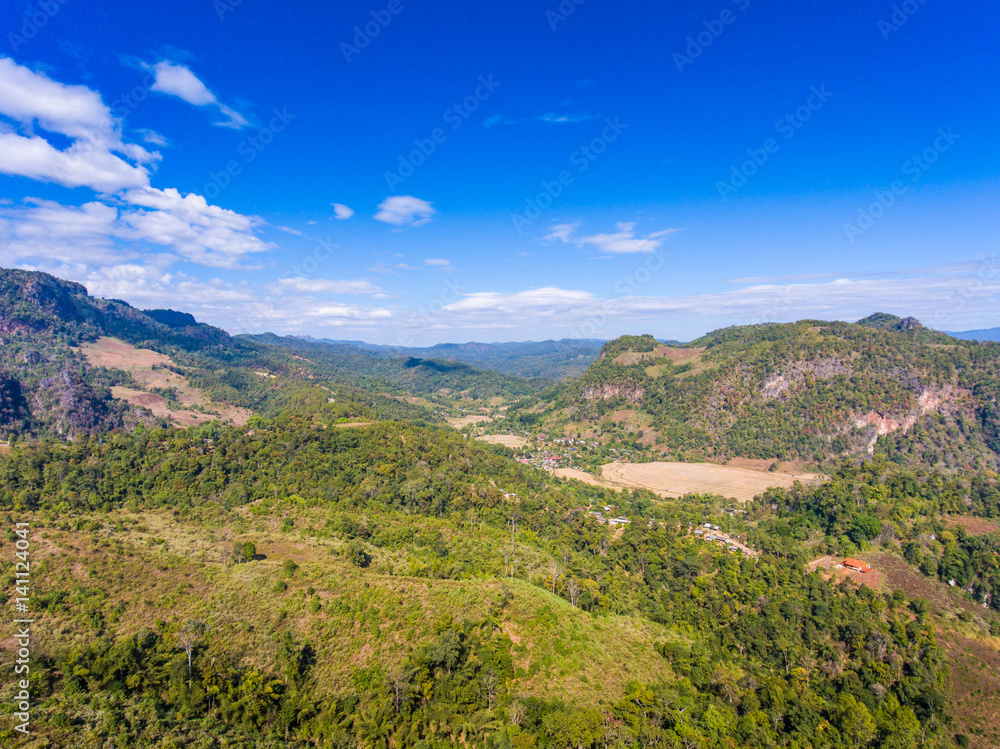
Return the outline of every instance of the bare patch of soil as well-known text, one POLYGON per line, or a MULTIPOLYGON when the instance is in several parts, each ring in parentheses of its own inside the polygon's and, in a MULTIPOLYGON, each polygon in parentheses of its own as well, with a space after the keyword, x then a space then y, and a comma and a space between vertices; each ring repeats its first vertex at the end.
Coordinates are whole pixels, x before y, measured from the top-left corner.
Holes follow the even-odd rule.
POLYGON ((817 476, 813 474, 790 475, 705 463, 658 462, 648 463, 616 463, 603 466, 602 477, 605 481, 620 487, 649 489, 664 497, 676 498, 691 493, 717 494, 745 502, 772 486, 791 487, 795 481, 810 482, 817 480, 817 476))
POLYGON ((90 365, 121 370, 130 374, 144 389, 112 387, 112 396, 136 406, 148 408, 155 416, 168 419, 175 425, 184 427, 197 425, 216 420, 231 422, 238 425, 246 424, 252 414, 249 410, 211 402, 201 390, 191 385, 187 379, 166 368, 173 363, 169 357, 154 351, 137 348, 118 339, 103 337, 92 343, 85 344, 79 348, 90 365), (158 394, 148 391, 155 388, 172 389, 176 394, 176 401, 170 402, 158 394))
POLYGON ((483 435, 476 437, 476 439, 489 444, 496 444, 501 445, 515 449, 523 448, 527 444, 527 440, 522 437, 514 435, 483 435))

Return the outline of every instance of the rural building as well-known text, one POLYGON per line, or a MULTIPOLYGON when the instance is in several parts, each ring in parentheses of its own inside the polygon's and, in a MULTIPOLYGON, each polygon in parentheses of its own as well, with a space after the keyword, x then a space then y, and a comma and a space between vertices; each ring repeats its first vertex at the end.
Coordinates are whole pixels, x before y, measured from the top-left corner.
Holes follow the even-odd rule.
POLYGON ((843 566, 846 568, 858 571, 863 573, 870 570, 871 566, 865 562, 854 558, 848 558, 843 561, 843 566))

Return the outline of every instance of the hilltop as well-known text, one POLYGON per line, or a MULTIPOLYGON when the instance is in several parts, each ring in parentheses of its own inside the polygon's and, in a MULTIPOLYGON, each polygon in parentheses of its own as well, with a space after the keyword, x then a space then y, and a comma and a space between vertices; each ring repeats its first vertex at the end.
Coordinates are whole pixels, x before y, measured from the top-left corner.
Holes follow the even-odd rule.
POLYGON ((733 327, 715 331, 687 344, 675 346, 658 343, 652 336, 625 336, 605 344, 596 360, 581 377, 562 383, 537 399, 512 408, 506 426, 620 442, 651 453, 682 459, 793 461, 813 464, 846 456, 880 453, 902 462, 931 465, 996 467, 1000 458, 1000 413, 998 409, 1000 345, 959 340, 922 326, 916 319, 877 314, 856 323, 804 320, 796 323, 733 327))

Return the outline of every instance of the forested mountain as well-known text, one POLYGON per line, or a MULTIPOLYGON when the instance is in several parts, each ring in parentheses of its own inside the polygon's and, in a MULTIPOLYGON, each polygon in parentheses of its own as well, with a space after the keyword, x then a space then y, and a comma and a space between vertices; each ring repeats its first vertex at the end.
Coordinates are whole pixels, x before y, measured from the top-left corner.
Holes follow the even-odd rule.
MULTIPOLYGON (((36 545, 51 561, 38 565, 33 602, 40 624, 63 635, 35 649, 36 730, 59 745, 85 731, 91 742, 147 747, 169 739, 177 745, 243 746, 481 746, 486 747, 721 746, 904 747, 952 745, 948 673, 930 607, 899 592, 877 592, 804 570, 807 547, 794 535, 782 534, 790 513, 811 511, 812 495, 774 495, 753 509, 753 524, 722 513, 718 499, 697 496, 665 505, 644 491, 621 495, 592 487, 562 485, 450 430, 391 424, 339 430, 326 415, 286 413, 278 420, 257 419, 249 429, 211 425, 23 447, 0 461, 0 508, 31 521, 36 545), (729 531, 764 540, 760 559, 731 553, 692 534, 688 524, 719 515, 729 531), (634 521, 616 533, 578 508, 617 503, 634 521), (81 578, 62 560, 69 555, 90 571, 81 578)), ((995 481, 977 491, 975 513, 1000 514, 995 481)), ((926 500, 953 509, 938 476, 929 478, 926 500)), ((985 610, 962 627, 988 630, 996 617, 985 610)), ((0 570, 9 589, 14 585, 13 565, 4 559, 0 570)), ((882 513, 875 501, 849 514, 882 513)), ((893 479, 892 464, 874 482, 893 479)), ((886 492, 907 507, 904 493, 886 492)))
POLYGON ((71 436, 161 423, 146 407, 114 398, 111 388, 143 389, 126 368, 91 365, 79 347, 108 336, 132 346, 170 356, 169 369, 202 391, 211 402, 272 414, 284 406, 294 390, 319 385, 354 388, 347 400, 378 405, 386 415, 405 414, 409 418, 432 419, 426 410, 385 397, 397 393, 433 394, 441 391, 474 399, 534 392, 542 385, 449 361, 390 355, 346 346, 329 346, 269 335, 232 337, 218 328, 196 322, 190 314, 171 310, 137 310, 123 301, 92 298, 83 286, 37 272, 0 269, 0 437, 52 435, 71 436))
POLYGON ((1000 454, 1000 345, 959 340, 928 329, 914 319, 877 314, 855 324, 809 320, 791 324, 772 324, 721 329, 683 346, 662 346, 650 336, 626 336, 606 344, 597 360, 584 375, 550 390, 537 403, 523 403, 511 412, 512 426, 542 426, 549 431, 598 435, 635 442, 670 456, 726 458, 791 459, 813 462, 875 452, 912 464, 997 467, 1000 454))
MULTIPOLYGON (((955 341, 909 320, 878 315, 858 325, 817 322, 727 329, 679 347, 632 335, 607 343, 585 374, 536 396, 541 383, 476 369, 466 364, 269 335, 232 337, 179 311, 136 309, 43 274, 9 270, 0 274, 0 405, 5 433, 19 438, 0 448, 0 582, 9 599, 23 596, 35 630, 31 653, 32 739, 38 746, 363 747, 588 747, 902 749, 996 746, 1000 613, 1000 488, 991 465, 995 346, 955 341), (559 479, 447 427, 426 404, 448 403, 447 395, 507 399, 512 424, 615 431, 641 414, 648 444, 691 454, 761 454, 776 448, 808 458, 842 437, 849 459, 827 465, 825 484, 770 490, 741 507, 716 495, 691 495, 667 501, 644 489, 624 492, 559 479), (861 584, 810 563, 830 555, 861 555, 895 571, 881 584, 861 584), (904 420, 917 417, 872 448, 865 428, 835 431, 857 413, 904 420), (153 395, 174 405, 197 390, 187 429, 136 404, 153 395), (725 546, 695 530, 708 522, 745 546, 725 546), (25 589, 16 554, 29 541, 31 583, 25 589), (242 419, 212 418, 217 402, 244 409, 242 419), (960 457, 984 470, 935 468, 960 457), (942 434, 951 451, 927 455, 942 434), (612 528, 601 512, 628 521, 612 528)), ((8 621, 0 627, 0 744, 19 740, 9 716, 16 691, 8 621)))
MULTIPOLYGON (((344 345, 411 356, 460 361, 511 376, 560 380, 582 374, 598 356, 604 341, 592 339, 564 339, 558 340, 494 343, 446 343, 424 348, 374 345, 358 341, 336 341, 321 339, 325 343, 344 345)), ((314 340, 306 336, 303 340, 314 340)))

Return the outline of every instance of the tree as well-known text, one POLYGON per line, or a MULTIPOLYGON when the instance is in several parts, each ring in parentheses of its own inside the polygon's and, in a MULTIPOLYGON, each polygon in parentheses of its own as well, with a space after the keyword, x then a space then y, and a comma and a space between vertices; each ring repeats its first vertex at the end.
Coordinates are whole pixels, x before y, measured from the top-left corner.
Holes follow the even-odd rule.
POLYGON ((570 599, 571 605, 575 607, 577 606, 581 589, 579 584, 575 578, 571 577, 567 582, 566 589, 570 599))
POLYGON ((558 577, 562 574, 558 563, 554 560, 552 560, 549 565, 549 570, 551 581, 551 590, 554 595, 558 577))
POLYGON ((192 676, 192 656, 193 650, 199 639, 207 630, 207 626, 204 621, 189 619, 187 623, 179 630, 178 637, 181 645, 185 651, 187 658, 189 685, 190 689, 192 676))

